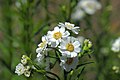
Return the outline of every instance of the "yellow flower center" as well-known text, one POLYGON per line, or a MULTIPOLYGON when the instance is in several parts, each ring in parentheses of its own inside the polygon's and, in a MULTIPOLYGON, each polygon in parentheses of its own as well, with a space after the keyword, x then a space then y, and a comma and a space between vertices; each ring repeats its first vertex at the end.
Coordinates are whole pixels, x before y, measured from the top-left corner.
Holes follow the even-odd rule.
POLYGON ((39 47, 42 48, 45 46, 46 42, 47 41, 43 41, 42 44, 41 42, 39 47))
POLYGON ((74 46, 70 43, 69 42, 66 46, 66 49, 71 52, 74 50, 74 46))
POLYGON ((73 61, 73 58, 68 58, 66 62, 66 64, 70 65, 73 61))
POLYGON ((53 37, 57 40, 61 38, 62 36, 63 35, 59 32, 57 32, 53 34, 53 37))

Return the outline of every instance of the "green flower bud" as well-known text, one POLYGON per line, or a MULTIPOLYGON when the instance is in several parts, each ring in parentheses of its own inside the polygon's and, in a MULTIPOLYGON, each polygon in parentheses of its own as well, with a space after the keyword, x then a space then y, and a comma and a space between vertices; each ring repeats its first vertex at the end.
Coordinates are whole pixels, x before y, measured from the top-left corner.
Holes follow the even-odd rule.
POLYGON ((91 48, 92 47, 92 43, 90 41, 88 44, 88 48, 91 48))

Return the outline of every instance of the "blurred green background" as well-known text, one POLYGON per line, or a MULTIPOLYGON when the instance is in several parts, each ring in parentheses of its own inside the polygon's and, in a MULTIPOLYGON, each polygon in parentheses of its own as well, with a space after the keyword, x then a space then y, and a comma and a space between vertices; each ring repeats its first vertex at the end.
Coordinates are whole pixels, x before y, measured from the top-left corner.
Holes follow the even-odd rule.
MULTIPOLYGON (((34 76, 28 79, 23 76, 18 76, 18 75, 14 73, 16 65, 20 62, 21 56, 24 54, 28 55, 32 54, 32 59, 36 59, 36 53, 35 51, 39 42, 41 42, 41 37, 47 33, 47 31, 53 29, 54 26, 60 22, 63 22, 68 21, 75 24, 76 25, 80 26, 81 31, 80 32, 78 36, 85 36, 83 37, 88 38, 92 41, 93 45, 94 53, 92 54, 90 60, 88 56, 86 56, 83 58, 81 58, 81 63, 85 61, 86 60, 93 61, 96 63, 87 65, 87 66, 82 75, 83 80, 120 80, 120 71, 119 73, 115 73, 115 71, 111 69, 114 66, 119 66, 120 68, 120 59, 118 56, 120 53, 115 53, 111 51, 111 47, 112 43, 116 38, 120 36, 120 9, 119 4, 120 6, 120 0, 99 0, 99 1, 102 5, 102 9, 96 12, 94 15, 90 16, 88 15, 84 18, 83 19, 76 22, 71 19, 70 17, 72 8, 71 5, 77 5, 78 0, 28 0, 25 2, 26 0, 22 0, 25 3, 18 4, 20 3, 16 3, 20 1, 20 0, 0 0, 0 80, 45 80, 44 76, 40 74, 34 72, 34 76)), ((56 65, 51 71, 55 73, 61 77, 61 80, 63 80, 62 78, 62 74, 59 68, 58 64, 56 64, 56 65)))

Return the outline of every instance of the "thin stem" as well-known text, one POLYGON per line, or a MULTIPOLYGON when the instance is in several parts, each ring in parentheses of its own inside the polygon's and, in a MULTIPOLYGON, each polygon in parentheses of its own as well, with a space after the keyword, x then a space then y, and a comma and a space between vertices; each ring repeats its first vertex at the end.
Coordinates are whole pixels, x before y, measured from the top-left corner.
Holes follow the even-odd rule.
POLYGON ((64 80, 68 80, 67 79, 68 71, 67 73, 64 69, 64 80))
POLYGON ((33 23, 32 19, 33 15, 31 4, 32 2, 31 1, 27 1, 28 4, 26 8, 25 6, 25 11, 22 12, 21 10, 22 14, 23 15, 19 15, 21 16, 19 17, 23 19, 22 23, 23 21, 23 40, 25 53, 29 56, 32 51, 32 43, 31 45, 32 41, 32 33, 33 29, 32 31, 33 27, 33 23))
POLYGON ((80 74, 77 75, 78 80, 79 79, 85 68, 86 67, 83 67, 80 73, 80 74))
POLYGON ((58 57, 48 56, 47 57, 56 59, 60 59, 58 57))
POLYGON ((71 17, 72 9, 72 5, 71 7, 72 0, 69 0, 69 10, 68 8, 69 12, 67 21, 71 21, 71 17))
POLYGON ((56 48, 52 47, 47 47, 52 49, 56 51, 55 52, 58 58, 60 58, 60 53, 59 55, 60 51, 56 48))

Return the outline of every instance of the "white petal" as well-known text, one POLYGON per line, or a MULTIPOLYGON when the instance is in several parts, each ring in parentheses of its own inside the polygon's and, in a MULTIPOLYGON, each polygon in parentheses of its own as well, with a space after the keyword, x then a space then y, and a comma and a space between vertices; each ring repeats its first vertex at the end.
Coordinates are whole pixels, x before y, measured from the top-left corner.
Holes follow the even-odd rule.
POLYGON ((51 47, 57 47, 58 43, 56 42, 51 42, 51 47))
POLYGON ((72 29, 72 32, 76 34, 78 34, 80 30, 79 27, 74 27, 76 28, 72 29))
POLYGON ((72 30, 73 33, 78 34, 79 32, 80 31, 74 30, 72 30))
POLYGON ((62 37, 68 37, 70 34, 67 30, 63 35, 62 37))
POLYGON ((71 54, 71 57, 76 57, 78 55, 76 54, 78 53, 74 52, 69 53, 71 54))
POLYGON ((43 56, 39 53, 38 52, 37 57, 41 57, 43 56))
POLYGON ((64 56, 71 57, 71 55, 69 51, 63 51, 65 52, 61 54, 64 56))
POLYGON ((70 41, 71 39, 71 43, 75 43, 73 42, 76 41, 76 38, 72 37, 71 37, 70 41))
POLYGON ((61 49, 66 49, 66 48, 65 44, 61 43, 60 46, 57 46, 61 49))
POLYGON ((74 48, 74 51, 78 53, 80 52, 81 48, 77 47, 79 48, 74 48))
POLYGON ((64 68, 66 71, 70 71, 71 69, 72 68, 68 65, 66 63, 64 68))
POLYGON ((80 42, 79 41, 75 41, 73 44, 75 48, 79 47, 80 46, 80 42))
POLYGON ((51 38, 49 39, 51 42, 55 42, 57 40, 55 38, 51 38))
POLYGON ((59 49, 59 50, 61 53, 65 53, 66 51, 66 49, 59 49))
POLYGON ((61 33, 65 32, 65 27, 61 27, 60 30, 61 33))
POLYGON ((45 41, 46 40, 44 35, 42 38, 42 41, 45 41))
POLYGON ((49 38, 53 37, 52 36, 52 31, 48 31, 47 36, 49 38))
POLYGON ((55 32, 59 32, 59 27, 55 27, 54 30, 55 32))
POLYGON ((74 69, 75 69, 78 63, 78 57, 74 57, 73 59, 73 63, 71 64, 71 68, 74 69))
POLYGON ((71 37, 67 37, 67 40, 64 40, 68 42, 66 43, 70 43, 71 39, 71 37))
POLYGON ((41 53, 42 49, 43 48, 37 48, 36 51, 36 53, 41 53))

